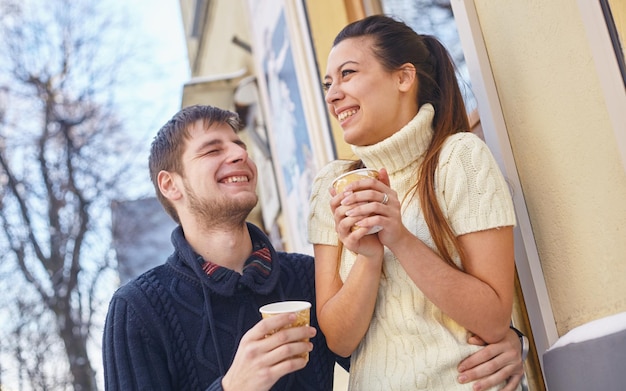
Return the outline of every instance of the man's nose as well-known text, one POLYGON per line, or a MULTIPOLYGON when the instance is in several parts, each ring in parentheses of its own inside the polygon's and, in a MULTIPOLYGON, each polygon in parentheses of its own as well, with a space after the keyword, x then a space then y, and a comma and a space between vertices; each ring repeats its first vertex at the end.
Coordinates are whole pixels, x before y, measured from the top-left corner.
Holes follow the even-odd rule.
POLYGON ((242 161, 243 162, 247 161, 249 157, 248 152, 246 149, 238 145, 234 146, 230 152, 230 157, 229 161, 233 162, 234 163, 242 161))

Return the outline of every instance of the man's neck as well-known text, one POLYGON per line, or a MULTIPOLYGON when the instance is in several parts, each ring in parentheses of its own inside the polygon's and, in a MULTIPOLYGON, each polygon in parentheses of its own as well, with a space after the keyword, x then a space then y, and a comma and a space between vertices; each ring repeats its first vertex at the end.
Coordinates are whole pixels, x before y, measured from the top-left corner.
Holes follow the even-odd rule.
POLYGON ((235 227, 230 226, 228 227, 219 226, 200 229, 197 224, 192 227, 183 226, 185 237, 195 252, 202 256, 204 260, 233 270, 242 274, 244 264, 252 252, 252 241, 245 221, 242 225, 235 227))

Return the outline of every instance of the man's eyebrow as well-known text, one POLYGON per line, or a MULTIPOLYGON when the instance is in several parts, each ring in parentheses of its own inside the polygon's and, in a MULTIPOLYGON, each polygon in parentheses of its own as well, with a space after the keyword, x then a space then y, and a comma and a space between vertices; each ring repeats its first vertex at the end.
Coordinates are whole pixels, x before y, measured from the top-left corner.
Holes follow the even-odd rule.
POLYGON ((203 143, 197 148, 198 151, 206 148, 209 147, 223 144, 223 141, 218 139, 213 139, 215 140, 210 140, 203 143))
MULTIPOLYGON (((200 145, 196 150, 196 152, 200 152, 208 148, 216 146, 220 146, 225 144, 225 141, 224 141, 220 139, 215 139, 213 140, 209 140, 200 145)), ((247 150, 247 145, 243 140, 239 139, 235 139, 235 140, 230 141, 238 145, 247 150)))

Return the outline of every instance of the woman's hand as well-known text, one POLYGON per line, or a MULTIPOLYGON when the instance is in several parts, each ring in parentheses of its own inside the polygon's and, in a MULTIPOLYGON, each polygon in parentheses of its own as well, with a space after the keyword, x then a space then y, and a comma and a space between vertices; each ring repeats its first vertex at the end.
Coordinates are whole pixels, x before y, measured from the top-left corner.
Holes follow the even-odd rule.
POLYGON ((334 196, 331 201, 331 208, 334 214, 336 229, 341 240, 347 248, 353 252, 370 256, 373 251, 380 251, 378 247, 383 244, 390 247, 404 235, 409 233, 402 223, 401 206, 396 192, 390 188, 388 172, 384 168, 379 171, 379 179, 368 178, 357 181, 347 186, 343 194, 336 195, 334 190, 330 193, 334 196), (374 226, 382 228, 377 234, 366 234, 374 226), (351 228, 357 224, 360 228, 353 231, 351 228))
POLYGON ((369 215, 362 211, 372 202, 366 198, 369 193, 374 193, 368 188, 375 182, 379 181, 372 178, 357 181, 349 185, 344 192, 340 194, 336 194, 335 190, 331 188, 331 194, 333 197, 330 204, 334 217, 336 230, 340 240, 347 249, 355 253, 364 255, 369 258, 382 257, 383 251, 383 247, 376 234, 368 234, 370 227, 362 220, 369 215))

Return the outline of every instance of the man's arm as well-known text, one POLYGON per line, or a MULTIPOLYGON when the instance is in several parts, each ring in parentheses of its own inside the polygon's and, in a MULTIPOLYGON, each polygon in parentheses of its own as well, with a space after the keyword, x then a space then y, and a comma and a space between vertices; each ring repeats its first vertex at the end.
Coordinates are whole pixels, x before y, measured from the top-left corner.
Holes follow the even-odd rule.
POLYGON ((102 347, 105 387, 106 391, 152 389, 166 390, 172 387, 172 381, 169 377, 169 372, 164 352, 151 340, 143 327, 143 323, 131 309, 126 300, 114 297, 110 304, 104 330, 102 347))
MULTIPOLYGON (((522 347, 518 334, 511 329, 507 333, 504 339, 499 342, 487 345, 482 349, 462 361, 458 367, 459 372, 458 381, 463 384, 475 381, 473 388, 475 391, 487 389, 503 382, 507 382, 506 387, 501 390, 511 391, 516 389, 522 379, 524 372, 522 357, 522 347)), ((484 345, 484 343, 479 337, 473 336, 467 342, 477 345, 484 345)))

